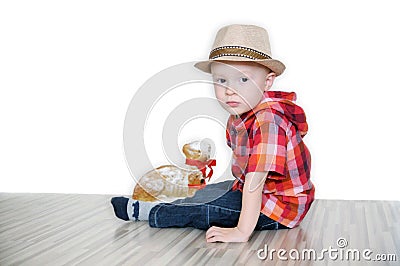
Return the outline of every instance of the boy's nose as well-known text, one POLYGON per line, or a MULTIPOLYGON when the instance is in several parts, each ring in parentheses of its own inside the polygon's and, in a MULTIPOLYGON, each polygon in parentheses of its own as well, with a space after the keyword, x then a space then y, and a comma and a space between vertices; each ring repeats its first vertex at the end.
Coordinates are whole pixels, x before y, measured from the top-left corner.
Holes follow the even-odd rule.
POLYGON ((235 94, 235 91, 232 89, 228 87, 226 87, 225 90, 225 94, 227 95, 231 95, 235 94))

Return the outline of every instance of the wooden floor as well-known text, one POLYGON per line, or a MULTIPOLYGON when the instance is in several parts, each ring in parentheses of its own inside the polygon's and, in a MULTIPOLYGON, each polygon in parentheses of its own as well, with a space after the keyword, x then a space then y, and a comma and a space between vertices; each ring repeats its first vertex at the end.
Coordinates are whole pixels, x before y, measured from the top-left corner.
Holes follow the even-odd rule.
POLYGON ((316 200, 307 216, 300 226, 294 229, 275 231, 257 231, 248 243, 205 243, 205 231, 189 228, 180 228, 162 229, 150 228, 146 222, 125 222, 115 218, 110 201, 111 195, 34 194, 0 193, 0 265, 185 265, 260 265, 366 265, 366 260, 357 261, 342 259, 330 259, 327 252, 323 260, 294 259, 296 249, 300 255, 307 249, 314 249, 318 255, 324 249, 334 248, 339 250, 356 249, 362 251, 367 248, 373 251, 371 258, 378 254, 396 254, 397 262, 372 262, 368 265, 400 265, 400 202, 384 201, 368 201, 316 200), (289 260, 280 260, 276 252, 272 254, 272 259, 261 260, 258 255, 265 256, 265 252, 257 252, 266 245, 269 251, 273 249, 286 249, 286 254, 280 253, 289 260), (347 241, 347 246, 340 249, 337 244, 338 238, 344 238, 342 243, 347 241))

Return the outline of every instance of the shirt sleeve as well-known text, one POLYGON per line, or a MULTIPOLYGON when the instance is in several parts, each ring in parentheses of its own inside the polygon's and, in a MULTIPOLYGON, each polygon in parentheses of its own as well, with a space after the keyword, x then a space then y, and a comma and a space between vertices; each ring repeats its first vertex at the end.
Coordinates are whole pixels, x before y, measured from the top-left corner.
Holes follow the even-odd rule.
POLYGON ((286 134, 284 130, 276 124, 272 122, 264 122, 253 129, 253 135, 251 133, 252 141, 250 141, 249 158, 247 168, 247 172, 270 172, 267 177, 275 179, 282 179, 286 178, 286 134))

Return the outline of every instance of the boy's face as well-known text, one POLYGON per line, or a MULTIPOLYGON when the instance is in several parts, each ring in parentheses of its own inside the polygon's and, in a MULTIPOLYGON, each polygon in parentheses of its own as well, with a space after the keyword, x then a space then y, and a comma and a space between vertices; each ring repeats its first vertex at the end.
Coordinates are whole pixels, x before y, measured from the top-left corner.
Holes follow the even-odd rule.
POLYGON ((239 115, 244 113, 252 109, 259 104, 263 97, 263 93, 271 88, 275 77, 275 73, 271 72, 265 67, 253 62, 226 62, 213 62, 211 65, 211 72, 213 77, 214 87, 216 97, 223 108, 227 110, 230 114, 239 115))

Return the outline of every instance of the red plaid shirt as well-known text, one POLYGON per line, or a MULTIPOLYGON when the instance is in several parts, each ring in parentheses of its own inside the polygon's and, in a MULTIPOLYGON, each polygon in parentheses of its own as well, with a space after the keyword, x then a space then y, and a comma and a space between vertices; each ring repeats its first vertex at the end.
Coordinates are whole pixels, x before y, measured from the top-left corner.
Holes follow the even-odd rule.
POLYGON ((297 227, 308 211, 314 199, 315 188, 310 180, 310 173, 311 159, 309 151, 304 143, 302 138, 307 132, 308 127, 303 109, 295 104, 296 94, 287 92, 267 91, 264 95, 263 100, 252 110, 237 116, 231 115, 228 120, 226 131, 227 143, 233 151, 232 166, 232 174, 237 178, 233 186, 234 190, 242 190, 246 174, 250 172, 268 172, 263 191, 262 198, 261 212, 276 221, 290 228, 297 227))

